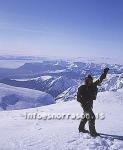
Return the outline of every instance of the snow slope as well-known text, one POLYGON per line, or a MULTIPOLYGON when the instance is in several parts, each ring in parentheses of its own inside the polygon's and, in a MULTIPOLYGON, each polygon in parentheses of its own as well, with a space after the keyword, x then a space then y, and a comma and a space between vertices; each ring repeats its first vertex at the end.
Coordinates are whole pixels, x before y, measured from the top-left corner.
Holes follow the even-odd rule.
POLYGON ((99 93, 98 97, 94 104, 94 113, 105 113, 105 120, 96 120, 96 127, 98 132, 103 133, 101 137, 93 138, 86 134, 78 133, 78 127, 80 120, 67 119, 63 120, 28 120, 24 118, 27 113, 32 113, 36 112, 41 113, 56 113, 54 114, 61 113, 81 113, 82 110, 79 104, 75 101, 60 102, 55 104, 41 107, 23 110, 7 111, 1 111, 0 114, 1 121, 0 126, 0 134, 1 132, 0 141, 0 150, 123 150, 123 124, 122 126, 123 118, 123 110, 122 106, 123 102, 123 90, 119 90, 121 91, 113 92, 99 93), (119 96, 119 92, 120 94, 120 99, 119 96))
POLYGON ((15 87, 7 85, 0 83, 0 108, 4 110, 20 109, 29 108, 40 106, 51 104, 55 102, 52 96, 44 92, 39 91, 30 89, 24 88, 15 87))

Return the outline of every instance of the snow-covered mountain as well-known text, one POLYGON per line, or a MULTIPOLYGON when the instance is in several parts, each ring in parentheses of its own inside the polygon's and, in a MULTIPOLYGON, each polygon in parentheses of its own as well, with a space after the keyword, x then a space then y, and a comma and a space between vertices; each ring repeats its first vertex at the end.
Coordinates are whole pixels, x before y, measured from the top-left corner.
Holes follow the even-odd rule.
POLYGON ((101 87, 99 87, 99 91, 116 91, 117 89, 121 89, 123 86, 123 77, 122 79, 123 73, 123 67, 122 65, 113 63, 114 64, 100 63, 98 64, 90 61, 90 60, 86 62, 85 61, 81 62, 82 58, 78 59, 68 60, 42 60, 42 62, 35 62, 26 63, 20 67, 15 69, 7 69, 9 70, 4 69, 0 69, 0 76, 8 77, 6 78, 1 78, 0 82, 9 85, 17 87, 21 87, 26 88, 33 89, 45 92, 50 94, 57 100, 59 100, 64 97, 64 101, 72 100, 71 99, 72 97, 76 99, 76 95, 77 89, 81 84, 83 84, 85 76, 89 74, 93 75, 95 79, 99 77, 103 71, 104 67, 109 67, 110 69, 109 75, 107 77, 104 82, 103 82, 101 87))
MULTIPOLYGON (((99 92, 110 91, 116 91, 120 89, 122 90, 123 88, 123 74, 108 74, 106 79, 102 82, 101 86, 98 86, 98 90, 99 92)), ((81 81, 81 80, 77 82, 77 84, 71 87, 70 87, 66 90, 57 96, 56 99, 58 101, 63 101, 61 100, 65 101, 68 101, 74 99, 76 99, 76 96, 78 88, 80 85, 84 84, 84 81, 81 81)), ((96 77, 95 76, 94 80, 98 79, 99 77, 100 76, 96 77)))
MULTIPOLYGON (((72 62, 67 63, 61 62, 61 66, 66 64, 70 67, 65 67, 68 68, 63 70, 63 67, 61 71, 56 71, 58 64, 55 63, 57 62, 52 62, 52 66, 54 64, 56 68, 52 72, 48 70, 47 69, 48 72, 40 76, 31 78, 27 78, 21 79, 23 78, 15 79, 5 78, 0 80, 0 82, 6 84, 17 87, 21 87, 26 88, 33 89, 45 92, 51 94, 56 100, 60 100, 61 97, 64 97, 64 101, 66 101, 71 100, 71 96, 72 97, 76 98, 77 88, 82 84, 83 84, 85 76, 88 74, 90 74, 94 75, 94 79, 99 78, 103 70, 102 68, 109 67, 110 69, 110 73, 104 81, 101 87, 99 87, 99 91, 115 91, 123 87, 123 82, 122 73, 123 67, 119 65, 115 65, 103 64, 100 65, 92 63, 72 62)), ((39 69, 40 67, 40 63, 33 64, 34 66, 36 65, 37 67, 37 64, 39 69)), ((21 68, 25 68, 24 66, 21 68)), ((58 70, 60 69, 58 66, 58 70)), ((28 66, 30 66, 29 63, 28 66)), ((37 69, 36 69, 37 71, 39 70, 37 69)))
POLYGON ((55 103, 55 102, 52 96, 46 93, 40 91, 24 88, 15 87, 7 85, 0 83, 0 109, 2 110, 6 110, 21 109, 37 107, 51 104, 55 103))
POLYGON ((118 64, 98 63, 100 64, 93 62, 83 62, 78 60, 74 61, 56 60, 53 61, 49 60, 50 61, 39 60, 36 62, 32 62, 32 59, 29 63, 29 59, 26 63, 24 59, 25 64, 17 68, 0 68, 0 78, 8 77, 13 79, 20 78, 31 78, 38 77, 44 75, 61 76, 65 76, 69 78, 79 79, 83 77, 83 76, 87 74, 98 75, 101 71, 101 69, 105 67, 109 67, 111 73, 122 73, 123 71, 123 66, 118 64))
POLYGON ((30 81, 30 79, 18 80, 11 80, 7 78, 6 78, 0 81, 3 83, 17 87, 22 87, 32 89, 34 89, 46 92, 50 94, 54 97, 58 96, 60 94, 66 90, 70 87, 71 87, 77 84, 77 81, 73 79, 69 79, 69 78, 63 76, 61 77, 56 77, 46 76, 42 76, 40 77, 31 79, 30 81))
POLYGON ((120 74, 109 74, 105 80, 102 84, 102 86, 100 88, 101 91, 115 91, 119 89, 123 88, 123 74, 122 73, 120 74))
POLYGON ((64 77, 60 77, 56 79, 50 83, 50 86, 48 90, 50 92, 47 92, 55 96, 56 97, 57 96, 70 87, 72 87, 78 83, 75 81, 76 80, 66 78, 64 77))

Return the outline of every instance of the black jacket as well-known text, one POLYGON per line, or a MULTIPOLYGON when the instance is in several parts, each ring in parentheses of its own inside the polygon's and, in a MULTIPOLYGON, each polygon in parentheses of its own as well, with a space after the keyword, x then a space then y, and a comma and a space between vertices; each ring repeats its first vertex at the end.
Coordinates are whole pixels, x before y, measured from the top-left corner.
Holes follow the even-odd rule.
POLYGON ((100 77, 99 79, 94 82, 91 86, 83 85, 78 88, 77 97, 77 101, 79 101, 82 105, 84 107, 87 105, 91 105, 89 106, 93 107, 93 100, 96 100, 96 98, 98 90, 97 86, 101 84, 103 80, 104 79, 105 79, 108 72, 109 71, 105 72, 104 70, 104 72, 100 77))

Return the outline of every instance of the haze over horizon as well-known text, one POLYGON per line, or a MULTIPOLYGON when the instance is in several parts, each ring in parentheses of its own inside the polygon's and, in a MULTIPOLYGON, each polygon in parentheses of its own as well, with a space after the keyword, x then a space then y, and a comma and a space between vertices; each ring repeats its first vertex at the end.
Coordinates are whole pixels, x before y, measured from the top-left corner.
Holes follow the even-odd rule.
POLYGON ((45 0, 47 1, 39 0, 35 1, 31 0, 22 1, 14 0, 1 0, 0 3, 0 55, 21 55, 40 56, 73 57, 102 57, 123 57, 123 51, 122 53, 123 45, 123 8, 123 1, 121 0, 115 1, 117 0, 86 0, 88 1, 82 0, 58 0, 45 0))

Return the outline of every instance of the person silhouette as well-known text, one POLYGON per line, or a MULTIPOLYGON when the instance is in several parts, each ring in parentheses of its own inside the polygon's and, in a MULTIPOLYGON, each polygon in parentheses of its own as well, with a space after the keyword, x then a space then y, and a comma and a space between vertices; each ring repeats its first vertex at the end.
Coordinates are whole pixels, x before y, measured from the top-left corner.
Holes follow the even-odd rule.
POLYGON ((93 111, 93 100, 96 100, 96 98, 98 90, 97 86, 99 86, 106 77, 107 74, 109 70, 109 68, 105 68, 102 74, 99 79, 94 82, 93 81, 93 77, 90 75, 88 75, 85 79, 85 85, 81 85, 78 89, 77 94, 77 101, 80 102, 84 112, 84 116, 81 120, 79 127, 79 132, 88 133, 89 133, 90 130, 90 135, 93 137, 99 136, 100 134, 96 132, 95 125, 95 115, 93 111), (85 125, 87 122, 88 120, 89 124, 89 131, 87 130, 85 130, 85 125))

